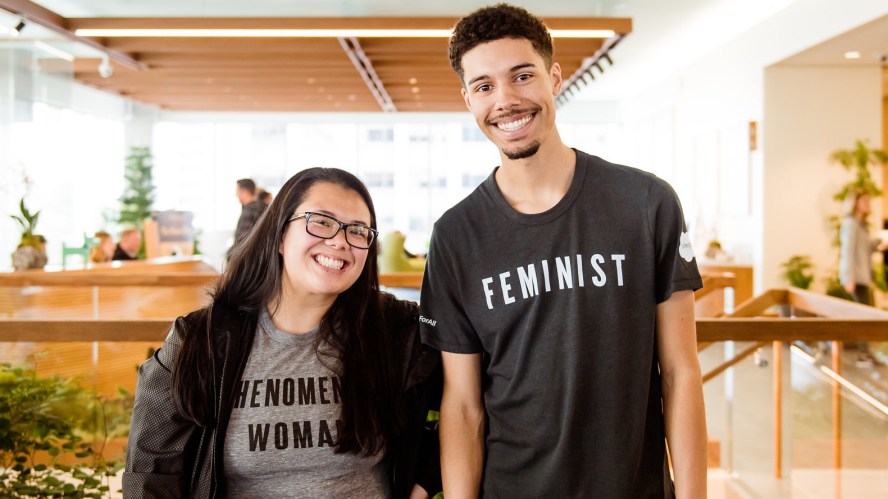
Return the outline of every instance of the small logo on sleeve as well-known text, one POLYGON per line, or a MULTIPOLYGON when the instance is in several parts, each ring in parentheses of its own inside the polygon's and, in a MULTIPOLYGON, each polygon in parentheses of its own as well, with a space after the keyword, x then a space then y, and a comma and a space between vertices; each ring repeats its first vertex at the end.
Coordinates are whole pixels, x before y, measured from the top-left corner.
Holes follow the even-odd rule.
POLYGON ((437 321, 432 319, 427 318, 423 316, 419 316, 419 321, 433 327, 435 326, 437 321))
POLYGON ((687 232, 682 232, 680 239, 680 243, 679 252, 680 256, 688 262, 691 262, 695 257, 691 242, 689 236, 687 232))

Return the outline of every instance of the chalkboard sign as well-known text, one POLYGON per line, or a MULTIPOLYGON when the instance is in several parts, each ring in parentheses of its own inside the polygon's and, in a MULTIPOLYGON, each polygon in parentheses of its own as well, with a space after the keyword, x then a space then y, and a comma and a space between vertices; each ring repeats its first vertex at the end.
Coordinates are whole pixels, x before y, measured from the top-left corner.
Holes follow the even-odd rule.
POLYGON ((162 256, 181 255, 189 255, 193 254, 194 232, 192 222, 194 213, 187 211, 166 210, 168 211, 157 211, 152 213, 152 219, 145 222, 145 241, 147 258, 154 258, 162 256))

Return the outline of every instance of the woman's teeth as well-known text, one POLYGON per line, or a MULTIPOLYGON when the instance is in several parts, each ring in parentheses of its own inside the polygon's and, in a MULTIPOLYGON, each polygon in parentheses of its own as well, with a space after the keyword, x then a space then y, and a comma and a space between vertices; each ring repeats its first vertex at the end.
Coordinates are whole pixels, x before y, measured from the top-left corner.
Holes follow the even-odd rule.
POLYGON ((315 261, 321 265, 333 269, 338 270, 342 268, 345 262, 341 260, 335 259, 321 255, 315 256, 315 261))
POLYGON ((515 121, 503 123, 503 122, 497 124, 498 128, 505 131, 509 132, 514 131, 520 128, 526 124, 532 119, 532 114, 525 117, 515 121))

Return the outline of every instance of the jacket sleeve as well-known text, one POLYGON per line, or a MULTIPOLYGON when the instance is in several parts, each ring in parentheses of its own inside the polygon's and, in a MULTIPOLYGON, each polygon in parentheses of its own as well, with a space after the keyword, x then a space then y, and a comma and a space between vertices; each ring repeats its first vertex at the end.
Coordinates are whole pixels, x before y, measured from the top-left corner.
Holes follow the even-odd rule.
POLYGON ((127 498, 175 498, 188 496, 191 468, 186 457, 187 448, 194 437, 200 433, 200 428, 178 414, 173 403, 171 393, 171 368, 181 346, 181 336, 174 326, 163 345, 153 356, 140 366, 126 456, 126 463, 123 478, 123 495, 127 498))
POLYGON ((420 445, 417 458, 416 483, 422 486, 432 497, 442 490, 442 484, 438 422, 437 416, 440 410, 440 402, 443 384, 443 377, 439 360, 440 352, 428 346, 422 345, 422 356, 432 360, 424 360, 434 366, 426 379, 414 388, 419 391, 418 398, 421 402, 421 414, 427 417, 421 431, 420 445))
POLYGON ((411 399, 414 413, 409 416, 418 422, 418 447, 416 451, 415 476, 414 482, 423 487, 431 497, 442 490, 438 420, 437 416, 440 410, 440 403, 443 386, 443 377, 439 351, 422 343, 419 336, 418 310, 413 310, 409 339, 410 350, 406 383, 407 391, 406 396, 411 399))

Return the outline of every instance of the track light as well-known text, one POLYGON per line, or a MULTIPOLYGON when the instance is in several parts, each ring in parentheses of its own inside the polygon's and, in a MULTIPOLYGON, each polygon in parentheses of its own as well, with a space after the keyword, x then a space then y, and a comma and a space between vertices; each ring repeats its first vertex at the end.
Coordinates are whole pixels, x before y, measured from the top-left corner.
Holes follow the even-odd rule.
POLYGON ((10 36, 19 36, 20 32, 24 29, 26 24, 23 20, 20 20, 16 26, 9 31, 10 36))
POLYGON ((110 63, 108 56, 104 55, 100 64, 97 69, 99 74, 102 78, 110 78, 113 73, 113 68, 110 63))

